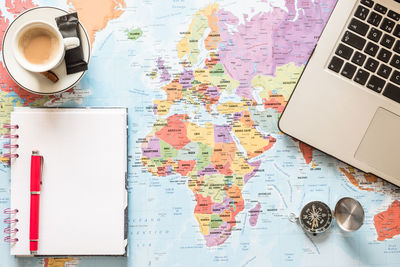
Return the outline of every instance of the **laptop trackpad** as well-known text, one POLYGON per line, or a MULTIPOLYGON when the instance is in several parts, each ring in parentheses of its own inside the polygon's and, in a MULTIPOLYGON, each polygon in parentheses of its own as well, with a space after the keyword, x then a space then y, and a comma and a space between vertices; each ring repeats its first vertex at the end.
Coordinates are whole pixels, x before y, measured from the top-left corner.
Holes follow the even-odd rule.
POLYGON ((382 108, 378 108, 370 125, 363 138, 355 155, 356 159, 361 161, 384 174, 394 178, 400 179, 400 166, 399 162, 400 156, 400 116, 397 115, 382 108))

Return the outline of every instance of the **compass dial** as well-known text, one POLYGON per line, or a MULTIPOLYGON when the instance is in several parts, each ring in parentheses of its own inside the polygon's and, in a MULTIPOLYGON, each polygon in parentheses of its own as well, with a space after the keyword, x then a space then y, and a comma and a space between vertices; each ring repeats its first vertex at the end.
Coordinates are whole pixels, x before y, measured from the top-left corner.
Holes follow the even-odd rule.
POLYGON ((301 211, 299 217, 300 223, 304 230, 310 233, 315 234, 321 233, 326 231, 331 226, 332 220, 332 212, 328 205, 322 202, 318 201, 314 201, 305 205, 301 211))

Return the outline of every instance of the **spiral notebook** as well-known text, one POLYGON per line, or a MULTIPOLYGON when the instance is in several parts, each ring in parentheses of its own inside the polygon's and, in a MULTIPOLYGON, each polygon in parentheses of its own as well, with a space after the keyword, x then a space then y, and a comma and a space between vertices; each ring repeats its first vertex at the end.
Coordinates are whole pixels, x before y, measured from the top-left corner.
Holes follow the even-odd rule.
POLYGON ((6 241, 10 242, 10 251, 12 255, 23 256, 30 255, 29 243, 30 205, 30 174, 31 152, 38 149, 44 160, 40 195, 39 218, 39 234, 37 255, 125 255, 127 240, 126 218, 127 202, 126 180, 127 162, 127 113, 125 108, 70 108, 48 109, 15 108, 11 115, 10 134, 11 188, 11 207, 4 212, 11 216, 4 221, 8 224, 6 241))

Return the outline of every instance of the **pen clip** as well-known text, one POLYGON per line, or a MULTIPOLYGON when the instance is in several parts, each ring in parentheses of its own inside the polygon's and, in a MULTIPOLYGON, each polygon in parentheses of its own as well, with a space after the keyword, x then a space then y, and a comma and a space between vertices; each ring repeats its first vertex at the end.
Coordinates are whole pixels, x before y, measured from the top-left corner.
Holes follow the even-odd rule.
POLYGON ((32 155, 39 156, 40 158, 40 170, 41 168, 40 175, 40 184, 42 185, 43 168, 44 162, 44 157, 41 155, 40 155, 38 150, 33 150, 32 153, 32 155))
POLYGON ((40 183, 42 186, 42 180, 43 172, 44 158, 41 154, 40 156, 41 160, 40 162, 41 166, 40 179, 40 183))

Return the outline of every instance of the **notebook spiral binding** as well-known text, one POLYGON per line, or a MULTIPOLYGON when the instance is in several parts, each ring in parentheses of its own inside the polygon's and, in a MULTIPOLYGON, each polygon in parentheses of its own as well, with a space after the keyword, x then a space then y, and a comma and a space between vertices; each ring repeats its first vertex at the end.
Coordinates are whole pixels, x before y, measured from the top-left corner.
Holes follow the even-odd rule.
POLYGON ((4 233, 7 235, 4 238, 4 242, 13 243, 19 242, 18 241, 18 237, 17 239, 16 235, 19 230, 15 227, 19 220, 16 217, 17 212, 18 214, 18 209, 13 209, 7 208, 2 212, 5 214, 10 216, 6 218, 3 221, 4 223, 10 225, 4 229, 4 233))
MULTIPOLYGON (((15 227, 18 222, 18 219, 16 215, 19 211, 16 209, 12 209, 8 208, 4 209, 3 213, 9 216, 2 221, 9 226, 4 229, 4 234, 7 234, 4 238, 4 242, 13 244, 19 241, 16 236, 19 229, 15 227)), ((3 145, 3 149, 8 149, 8 152, 2 154, 2 157, 9 160, 14 159, 20 156, 12 151, 16 149, 20 146, 17 144, 11 144, 11 139, 17 139, 19 138, 18 134, 15 134, 15 130, 19 129, 19 125, 7 124, 3 124, 3 128, 10 130, 10 133, 4 134, 2 137, 10 140, 10 142, 3 145)))
MULTIPOLYGON (((20 156, 16 153, 12 153, 12 151, 10 150, 18 148, 20 146, 17 144, 11 144, 11 142, 7 144, 3 144, 3 149, 9 149, 9 152, 2 155, 2 157, 9 160, 12 159, 18 158, 20 156)), ((19 138, 18 134, 12 133, 8 133, 3 135, 3 138, 8 139, 11 141, 11 139, 17 139, 19 138)), ((3 124, 3 128, 9 129, 10 131, 14 130, 19 129, 19 126, 18 125, 8 124, 3 124)))

